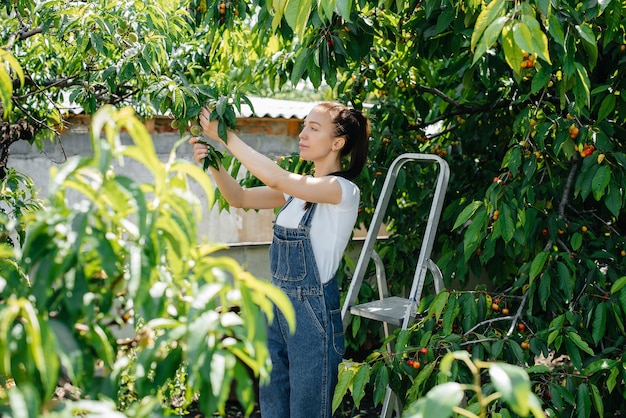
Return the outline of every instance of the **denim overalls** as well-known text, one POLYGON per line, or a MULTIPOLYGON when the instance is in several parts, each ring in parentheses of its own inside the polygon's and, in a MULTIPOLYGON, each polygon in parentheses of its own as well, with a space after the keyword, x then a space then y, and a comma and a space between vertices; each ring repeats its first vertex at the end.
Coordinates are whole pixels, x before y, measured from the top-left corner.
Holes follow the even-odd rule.
MULTIPOLYGON (((272 283, 284 291, 294 306, 296 321, 296 333, 291 335, 284 317, 274 306, 274 321, 268 325, 268 346, 272 362, 270 383, 260 388, 261 414, 263 418, 327 418, 331 416, 332 400, 337 378, 338 366, 345 351, 338 288, 336 276, 322 287, 310 239, 310 227, 316 204, 312 204, 306 211, 297 228, 286 228, 274 223, 274 234, 270 252, 272 283)), ((292 202, 290 197, 284 206, 292 202)))

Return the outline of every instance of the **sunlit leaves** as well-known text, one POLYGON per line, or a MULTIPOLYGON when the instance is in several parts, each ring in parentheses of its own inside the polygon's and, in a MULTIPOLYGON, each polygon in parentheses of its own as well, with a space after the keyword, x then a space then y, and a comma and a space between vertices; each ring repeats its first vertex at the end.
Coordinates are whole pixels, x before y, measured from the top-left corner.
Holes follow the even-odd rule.
MULTIPOLYGON (((481 12, 476 20, 474 31, 472 32, 471 43, 471 49, 475 50, 481 38, 486 31, 495 24, 496 29, 499 26, 501 28, 504 22, 498 23, 503 16, 501 16, 504 10, 505 2, 494 1, 489 3, 481 12)), ((485 35, 486 40, 483 43, 489 47, 495 40, 490 33, 489 36, 485 35)), ((475 51, 476 56, 479 57, 486 51, 475 51)), ((495 33, 499 35, 499 30, 495 33)), ((474 58, 475 61, 478 58, 474 58)))
POLYGON ((17 59, 4 49, 0 48, 0 103, 4 110, 3 117, 6 118, 10 113, 12 108, 12 104, 11 100, 13 91, 13 83, 12 76, 15 75, 22 86, 25 80, 24 72, 17 59))
POLYGON ((0 339, 0 371, 4 377, 12 377, 17 385, 30 384, 37 392, 38 399, 45 399, 53 395, 56 386, 60 367, 59 359, 56 353, 57 344, 52 331, 30 301, 22 298, 10 297, 5 299, 0 311, 0 331, 4 337, 0 339))
POLYGON ((473 59, 474 63, 485 54, 487 50, 495 44, 497 40, 501 38, 505 59, 511 69, 520 77, 520 64, 524 57, 524 53, 536 55, 548 64, 552 63, 548 51, 548 39, 535 17, 534 9, 524 2, 517 7, 510 10, 505 9, 505 2, 493 1, 488 4, 481 12, 476 21, 471 40, 471 48, 474 53, 473 59))
POLYGON ((302 39, 307 26, 312 6, 312 0, 291 0, 287 2, 285 10, 285 18, 290 27, 294 30, 297 36, 302 39))
POLYGON ((575 28, 582 42, 582 44, 589 58, 589 67, 591 71, 594 68, 596 64, 598 56, 597 40, 592 28, 587 24, 577 25, 576 24, 575 28))
MULTIPOLYGON (((58 381, 61 363, 86 396, 110 393, 118 388, 120 373, 132 374, 140 403, 148 403, 185 365, 189 366, 188 393, 199 393, 199 404, 207 415, 223 410, 232 382, 251 388, 249 369, 264 382, 269 374, 269 355, 265 342, 265 317, 272 319, 274 306, 283 311, 292 330, 295 324, 293 309, 287 297, 269 283, 254 278, 230 258, 212 256, 217 246, 197 243, 197 223, 202 213, 198 200, 190 193, 189 180, 195 179, 210 200, 213 186, 205 173, 193 163, 176 160, 174 150, 166 163, 158 160, 147 131, 129 107, 121 110, 105 107, 94 117, 92 136, 94 157, 73 158, 55 174, 49 208, 38 213, 30 227, 27 241, 22 248, 20 266, 29 281, 15 282, 19 289, 1 288, 5 302, 0 311, 0 329, 12 339, 0 339, 2 375, 13 377, 20 388, 28 381, 38 391, 36 405, 49 399, 58 381), (115 174, 112 161, 123 162, 132 158, 153 178, 145 184, 115 174), (111 326, 142 323, 128 343, 136 348, 134 361, 123 357, 131 353, 120 352, 120 343, 111 332, 111 326), (79 203, 71 208, 67 207, 66 193, 70 187, 78 194, 79 203), (131 137, 132 145, 122 146, 119 136, 122 129, 131 137), (52 316, 56 320, 50 330, 39 312, 52 316), (26 299, 8 295, 21 291, 38 304, 36 308, 26 299), (103 369, 103 378, 93 380, 96 362, 103 369), (60 338, 63 352, 56 352, 60 338)), ((249 391, 238 392, 248 408, 254 400, 249 391)))
POLYGON ((531 390, 530 380, 527 373, 521 368, 507 364, 495 364, 489 367, 489 374, 493 382, 495 388, 502 394, 502 398, 506 401, 513 411, 522 416, 527 416, 531 414, 536 417, 540 417, 545 416, 541 409, 540 402, 531 390))
POLYGON ((446 418, 453 415, 454 407, 460 404, 464 396, 462 385, 456 382, 448 382, 437 386, 427 393, 425 397, 420 398, 417 402, 410 406, 410 407, 404 416, 412 418, 424 418, 429 417, 446 418))
MULTIPOLYGON (((469 368, 473 375, 478 376, 481 368, 488 368, 490 378, 498 396, 480 397, 482 404, 469 406, 463 411, 472 410, 478 411, 485 410, 490 402, 499 396, 513 411, 522 416, 545 417, 539 401, 532 391, 529 377, 525 370, 519 367, 502 363, 491 364, 479 362, 472 363, 467 352, 463 351, 447 353, 441 362, 441 373, 449 375, 455 359, 464 362, 469 368)), ((452 416, 453 412, 460 413, 460 404, 464 397, 464 391, 470 390, 477 391, 482 388, 453 382, 447 382, 436 386, 409 407, 404 415, 414 418, 436 417, 441 418, 452 416)))
POLYGON ((338 378, 338 382, 333 399, 332 404, 333 411, 337 410, 343 400, 343 398, 348 391, 352 394, 355 404, 358 407, 365 394, 365 388, 370 378, 370 374, 373 370, 367 363, 353 363, 349 365, 340 365, 338 378))

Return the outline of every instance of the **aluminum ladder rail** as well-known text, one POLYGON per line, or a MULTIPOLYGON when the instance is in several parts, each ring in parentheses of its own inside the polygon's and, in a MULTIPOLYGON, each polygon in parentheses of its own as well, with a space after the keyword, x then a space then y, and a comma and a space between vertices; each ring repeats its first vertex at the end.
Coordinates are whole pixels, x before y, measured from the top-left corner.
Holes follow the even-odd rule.
MULTIPOLYGON (((407 153, 399 156, 392 162, 387 175, 363 246, 342 308, 342 315, 344 330, 348 325, 352 314, 383 322, 385 336, 389 335, 388 323, 406 329, 414 317, 422 295, 427 270, 433 275, 435 292, 440 292, 443 287, 442 274, 438 267, 430 258, 438 225, 442 210, 450 174, 449 167, 446 161, 434 154, 407 153), (409 297, 387 296, 387 284, 382 261, 373 248, 395 185, 399 173, 403 166, 408 162, 427 163, 435 163, 440 167, 423 240, 414 275, 409 297), (374 260, 379 291, 379 300, 356 305, 355 304, 370 259, 374 260)), ((395 397, 388 386, 381 417, 388 417, 389 407, 395 397)), ((396 408, 399 413, 401 408, 396 399, 396 408)))

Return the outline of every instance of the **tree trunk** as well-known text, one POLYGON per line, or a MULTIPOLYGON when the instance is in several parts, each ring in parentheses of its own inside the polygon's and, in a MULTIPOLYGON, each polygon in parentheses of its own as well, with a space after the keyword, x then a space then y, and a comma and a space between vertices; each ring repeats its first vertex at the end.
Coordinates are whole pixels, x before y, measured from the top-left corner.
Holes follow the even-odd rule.
MULTIPOLYGON (((34 127, 22 118, 17 121, 13 124, 5 121, 0 121, 0 181, 5 178, 7 170, 7 164, 11 145, 15 142, 22 140, 30 141, 34 136, 35 131, 34 127)), ((2 112, 2 106, 0 106, 0 112, 2 112)))

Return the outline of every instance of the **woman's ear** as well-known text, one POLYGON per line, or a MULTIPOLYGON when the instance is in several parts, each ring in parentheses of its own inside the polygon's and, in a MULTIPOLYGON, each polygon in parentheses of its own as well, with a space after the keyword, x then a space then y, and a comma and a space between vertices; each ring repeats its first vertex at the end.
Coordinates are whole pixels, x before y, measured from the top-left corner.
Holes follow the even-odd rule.
POLYGON ((338 137, 334 138, 332 148, 333 151, 339 151, 344 147, 346 140, 347 139, 343 136, 338 137))

